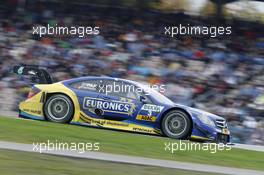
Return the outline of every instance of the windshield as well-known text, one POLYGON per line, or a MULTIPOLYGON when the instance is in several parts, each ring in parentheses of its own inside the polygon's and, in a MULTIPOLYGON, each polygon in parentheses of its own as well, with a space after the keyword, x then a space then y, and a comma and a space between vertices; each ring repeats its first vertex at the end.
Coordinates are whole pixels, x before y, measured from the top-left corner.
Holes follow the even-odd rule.
POLYGON ((168 98, 157 91, 149 86, 150 85, 140 84, 142 83, 137 83, 139 87, 143 89, 146 95, 150 96, 156 100, 157 101, 161 103, 166 104, 173 105, 174 103, 168 98))

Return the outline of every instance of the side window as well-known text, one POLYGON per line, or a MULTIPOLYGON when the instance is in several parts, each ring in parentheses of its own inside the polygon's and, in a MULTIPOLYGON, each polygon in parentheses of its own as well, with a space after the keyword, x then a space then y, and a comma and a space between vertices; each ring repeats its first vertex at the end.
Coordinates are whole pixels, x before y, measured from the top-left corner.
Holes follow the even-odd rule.
POLYGON ((123 81, 117 80, 106 80, 104 83, 104 91, 106 95, 108 95, 122 97, 133 99, 139 99, 140 95, 137 91, 136 86, 132 84, 123 81))
POLYGON ((93 92, 99 92, 100 86, 100 85, 102 82, 102 80, 84 80, 86 81, 82 81, 71 83, 70 86, 75 89, 88 91, 93 92))

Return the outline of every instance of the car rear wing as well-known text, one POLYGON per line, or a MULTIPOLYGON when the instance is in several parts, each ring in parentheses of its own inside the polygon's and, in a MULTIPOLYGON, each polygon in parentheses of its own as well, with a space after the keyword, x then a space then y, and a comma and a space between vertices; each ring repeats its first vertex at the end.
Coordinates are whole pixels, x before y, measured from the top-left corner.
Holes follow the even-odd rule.
POLYGON ((14 66, 13 71, 15 73, 19 75, 23 75, 30 76, 31 78, 32 83, 43 84, 52 84, 53 82, 53 81, 49 73, 44 69, 40 68, 37 66, 21 65, 23 66, 14 66))

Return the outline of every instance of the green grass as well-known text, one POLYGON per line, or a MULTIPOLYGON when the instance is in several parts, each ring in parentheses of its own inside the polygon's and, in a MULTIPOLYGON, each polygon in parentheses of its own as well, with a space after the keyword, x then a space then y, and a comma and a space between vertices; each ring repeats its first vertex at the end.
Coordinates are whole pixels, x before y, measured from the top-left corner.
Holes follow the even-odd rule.
POLYGON ((139 156, 162 159, 175 160, 187 162, 193 162, 198 163, 218 165, 232 167, 252 169, 260 170, 264 170, 264 153, 262 152, 252 151, 232 148, 230 151, 218 151, 217 153, 213 154, 208 151, 177 151, 173 154, 170 153, 164 150, 164 143, 167 142, 180 142, 179 141, 161 137, 151 137, 143 135, 131 133, 107 130, 85 127, 70 125, 59 124, 41 121, 24 120, 20 120, 9 118, 0 117, 0 140, 10 141, 24 143, 43 142, 47 142, 47 140, 63 142, 100 142, 100 151, 104 152, 121 154, 139 156))
POLYGON ((0 171, 2 175, 34 175, 38 174, 45 175, 66 175, 79 175, 84 174, 101 175, 99 174, 106 175, 136 175, 140 174, 149 175, 158 175, 162 174, 171 175, 180 174, 201 175, 205 173, 165 168, 149 166, 145 166, 125 164, 116 163, 104 161, 91 160, 83 159, 77 159, 66 157, 48 155, 36 153, 31 153, 15 151, 0 150, 0 171))

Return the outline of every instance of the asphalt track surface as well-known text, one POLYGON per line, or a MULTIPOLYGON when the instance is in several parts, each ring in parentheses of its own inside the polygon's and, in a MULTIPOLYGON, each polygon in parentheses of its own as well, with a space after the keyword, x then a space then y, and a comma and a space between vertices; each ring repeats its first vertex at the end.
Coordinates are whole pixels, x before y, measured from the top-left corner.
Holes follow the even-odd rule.
MULTIPOLYGON (((65 156, 69 157, 78 158, 98 160, 109 161, 119 163, 124 163, 140 165, 147 166, 155 166, 159 167, 179 169, 186 170, 203 172, 208 173, 230 174, 231 175, 264 175, 264 171, 260 171, 245 169, 226 167, 210 165, 191 163, 187 163, 183 162, 155 159, 146 158, 133 156, 128 156, 115 154, 95 152, 89 152, 79 153, 74 151, 64 150, 57 150, 49 151, 47 150, 42 153, 59 156, 65 156)), ((18 151, 33 152, 37 153, 33 149, 33 145, 29 144, 25 144, 10 142, 0 141, 0 149, 5 149, 18 151)))
POLYGON ((241 144, 234 144, 233 147, 236 148, 244 149, 248 150, 259 151, 264 152, 264 146, 257 145, 253 145, 241 144))

